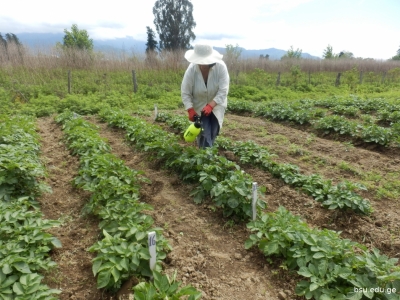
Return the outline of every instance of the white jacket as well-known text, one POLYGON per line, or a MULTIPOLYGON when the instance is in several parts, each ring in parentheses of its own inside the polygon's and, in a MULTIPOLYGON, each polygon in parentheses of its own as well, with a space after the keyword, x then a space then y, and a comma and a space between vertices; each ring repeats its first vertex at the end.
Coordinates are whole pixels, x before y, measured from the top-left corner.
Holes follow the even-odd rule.
POLYGON ((193 107, 197 114, 200 115, 202 110, 210 101, 214 100, 217 104, 212 111, 217 118, 221 129, 227 104, 227 96, 229 89, 229 75, 226 64, 222 61, 216 63, 217 64, 210 68, 206 86, 200 70, 199 65, 191 63, 185 72, 181 87, 181 93, 182 101, 186 110, 193 107))

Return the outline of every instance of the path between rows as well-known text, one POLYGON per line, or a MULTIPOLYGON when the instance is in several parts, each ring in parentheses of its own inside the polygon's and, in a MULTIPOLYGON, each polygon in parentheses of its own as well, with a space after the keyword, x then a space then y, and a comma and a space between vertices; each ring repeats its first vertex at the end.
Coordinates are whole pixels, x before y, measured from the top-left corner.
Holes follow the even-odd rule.
POLYGON ((152 183, 144 186, 141 191, 142 199, 154 207, 154 211, 149 213, 155 220, 155 224, 165 229, 164 234, 174 248, 165 261, 164 269, 167 274, 172 274, 176 269, 178 281, 182 281, 184 285, 190 284, 203 291, 203 299, 233 300, 254 299, 278 299, 279 292, 282 298, 285 294, 287 299, 296 299, 294 292, 295 284, 299 277, 288 272, 280 270, 278 264, 272 266, 267 263, 265 256, 256 249, 244 250, 244 243, 250 233, 246 228, 245 224, 233 224, 211 209, 209 204, 196 205, 189 195, 194 186, 182 183, 176 174, 171 173, 155 163, 148 160, 145 154, 137 152, 124 141, 125 132, 119 129, 111 128, 92 117, 90 121, 101 127, 101 136, 107 138, 113 150, 113 154, 125 160, 127 166, 135 169, 144 171, 146 177, 150 179, 152 183))
POLYGON ((82 215, 82 209, 90 195, 84 191, 73 188, 71 182, 78 172, 79 166, 78 158, 71 155, 62 140, 63 134, 61 127, 57 125, 51 117, 38 118, 37 125, 41 140, 42 160, 46 167, 48 174, 47 183, 52 187, 52 193, 45 194, 38 199, 45 218, 50 219, 60 219, 64 222, 59 228, 53 228, 50 232, 62 242, 62 248, 52 250, 51 255, 52 260, 56 262, 58 267, 47 274, 45 278, 48 285, 61 290, 60 299, 91 300, 111 299, 109 295, 96 289, 96 280, 93 275, 91 259, 95 256, 86 250, 97 241, 99 236, 98 221, 95 217, 82 215))

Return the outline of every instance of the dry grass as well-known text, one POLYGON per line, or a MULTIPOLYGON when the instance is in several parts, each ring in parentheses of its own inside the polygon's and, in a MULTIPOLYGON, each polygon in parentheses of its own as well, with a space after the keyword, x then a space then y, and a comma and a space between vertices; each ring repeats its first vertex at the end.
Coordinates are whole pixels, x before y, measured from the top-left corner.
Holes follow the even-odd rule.
MULTIPOLYGON (((167 52, 154 57, 147 57, 143 54, 131 53, 125 51, 115 52, 91 52, 79 50, 72 50, 64 51, 56 47, 28 48, 11 45, 7 48, 0 49, 0 68, 7 68, 22 67, 28 70, 49 69, 55 69, 59 68, 68 69, 83 69, 107 71, 125 71, 149 69, 156 70, 181 70, 186 68, 188 63, 184 58, 184 51, 167 52)), ((321 60, 308 59, 292 60, 269 60, 257 58, 248 58, 227 62, 229 69, 233 71, 247 72, 259 68, 269 73, 288 72, 293 65, 298 65, 303 72, 344 72, 352 69, 356 67, 358 71, 383 73, 396 68, 400 68, 400 61, 389 61, 365 59, 343 59, 321 60)))

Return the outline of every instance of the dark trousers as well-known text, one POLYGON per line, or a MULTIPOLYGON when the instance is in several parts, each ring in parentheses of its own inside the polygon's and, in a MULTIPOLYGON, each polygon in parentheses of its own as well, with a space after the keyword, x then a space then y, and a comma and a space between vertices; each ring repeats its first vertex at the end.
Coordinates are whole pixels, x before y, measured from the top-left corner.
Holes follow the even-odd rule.
POLYGON ((218 120, 212 112, 209 116, 205 116, 203 115, 201 119, 202 120, 202 124, 203 130, 200 134, 197 139, 197 141, 199 148, 204 148, 213 146, 214 142, 216 138, 219 133, 220 128, 218 120))

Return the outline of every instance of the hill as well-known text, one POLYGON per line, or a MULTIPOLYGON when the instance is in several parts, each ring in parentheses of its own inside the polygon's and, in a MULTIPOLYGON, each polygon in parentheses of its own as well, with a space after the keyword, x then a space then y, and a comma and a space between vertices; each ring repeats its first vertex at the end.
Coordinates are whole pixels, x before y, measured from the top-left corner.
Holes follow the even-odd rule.
MULTIPOLYGON (((93 40, 94 48, 96 51, 113 52, 126 51, 138 54, 144 54, 146 47, 146 41, 137 40, 131 37, 127 37, 123 38, 119 38, 104 40, 93 40)), ((62 43, 64 33, 19 33, 17 36, 23 44, 33 48, 53 46, 58 42, 62 43)), ((270 59, 277 60, 281 58, 287 51, 279 49, 273 48, 254 50, 249 50, 241 47, 242 51, 241 55, 243 58, 258 57, 268 54, 270 59)), ((320 59, 319 57, 313 56, 307 53, 302 53, 302 58, 315 59, 320 59)), ((225 53, 225 48, 215 47, 216 50, 223 54, 225 53)))

